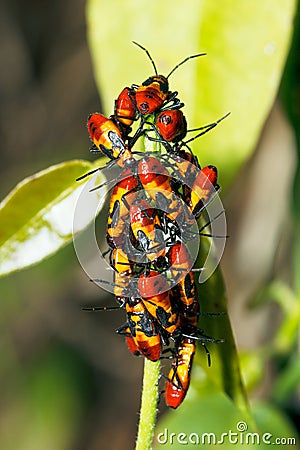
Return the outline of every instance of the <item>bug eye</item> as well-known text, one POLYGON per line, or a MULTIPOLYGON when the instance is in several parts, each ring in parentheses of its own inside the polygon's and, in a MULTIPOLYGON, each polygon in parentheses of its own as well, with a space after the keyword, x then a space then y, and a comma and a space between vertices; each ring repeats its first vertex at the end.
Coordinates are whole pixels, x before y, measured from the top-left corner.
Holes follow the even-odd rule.
POLYGON ((165 115, 163 115, 159 118, 160 122, 166 125, 170 124, 172 121, 171 117, 167 115, 163 114, 165 115))

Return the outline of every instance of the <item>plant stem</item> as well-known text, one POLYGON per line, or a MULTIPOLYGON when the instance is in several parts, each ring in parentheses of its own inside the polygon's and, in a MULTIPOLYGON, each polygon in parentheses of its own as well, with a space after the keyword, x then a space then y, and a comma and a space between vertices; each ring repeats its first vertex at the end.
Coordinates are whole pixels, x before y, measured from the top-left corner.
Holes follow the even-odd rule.
POLYGON ((158 384, 160 373, 160 361, 153 362, 145 358, 144 370, 143 385, 141 403, 140 418, 136 446, 136 450, 151 450, 154 432, 156 418, 158 397, 158 384))

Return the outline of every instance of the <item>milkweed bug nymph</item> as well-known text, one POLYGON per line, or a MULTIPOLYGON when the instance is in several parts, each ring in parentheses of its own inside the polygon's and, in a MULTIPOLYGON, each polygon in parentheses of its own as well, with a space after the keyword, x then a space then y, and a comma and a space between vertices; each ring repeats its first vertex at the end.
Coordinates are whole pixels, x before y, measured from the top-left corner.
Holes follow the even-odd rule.
POLYGON ((169 84, 168 79, 175 70, 190 59, 205 55, 205 53, 201 53, 193 55, 187 57, 172 69, 167 76, 159 75, 155 64, 148 50, 138 43, 133 41, 133 43, 145 51, 153 66, 155 74, 146 79, 140 86, 135 85, 131 86, 136 89, 135 98, 138 111, 142 114, 150 114, 159 109, 164 105, 171 103, 171 107, 179 108, 183 105, 177 97, 178 93, 169 91, 169 84))

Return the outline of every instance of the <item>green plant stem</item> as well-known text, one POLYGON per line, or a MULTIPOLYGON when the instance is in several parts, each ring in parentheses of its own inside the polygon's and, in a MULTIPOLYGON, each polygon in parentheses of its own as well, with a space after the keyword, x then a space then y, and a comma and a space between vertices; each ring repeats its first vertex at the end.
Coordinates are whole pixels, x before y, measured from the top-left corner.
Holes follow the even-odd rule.
POLYGON ((153 362, 145 358, 144 371, 142 394, 141 402, 140 417, 136 446, 136 450, 149 450, 152 448, 152 444, 156 419, 158 396, 158 384, 160 373, 160 361, 153 362))

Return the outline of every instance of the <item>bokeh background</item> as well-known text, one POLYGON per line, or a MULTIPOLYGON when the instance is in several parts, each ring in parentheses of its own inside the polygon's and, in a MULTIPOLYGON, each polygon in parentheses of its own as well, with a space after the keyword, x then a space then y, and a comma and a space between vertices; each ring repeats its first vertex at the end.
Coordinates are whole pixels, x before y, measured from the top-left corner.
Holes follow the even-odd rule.
MULTIPOLYGON (((124 320, 123 310, 95 315, 85 314, 80 309, 83 304, 113 304, 113 299, 90 282, 78 263, 73 247, 69 245, 39 265, 1 279, 0 354, 1 401, 0 406, 0 448, 5 450, 64 449, 68 450, 125 449, 133 448, 139 405, 143 362, 130 355, 120 337, 113 332, 124 320)), ((295 181, 300 125, 300 86, 299 78, 300 52, 298 11, 292 45, 280 88, 255 149, 236 177, 222 193, 230 235, 222 263, 229 301, 230 315, 243 363, 248 370, 252 399, 272 402, 296 427, 300 419, 298 345, 293 333, 278 332, 294 309, 284 311, 284 302, 294 297, 299 281, 297 277, 297 219, 299 215, 298 190, 295 181), (253 365, 253 355, 260 355, 265 347, 270 352, 263 365, 253 365)), ((1 200, 23 178, 56 163, 70 159, 89 158, 86 118, 90 112, 103 110, 96 86, 86 36, 85 0, 26 1, 2 0, 0 7, 0 102, 1 200)))

